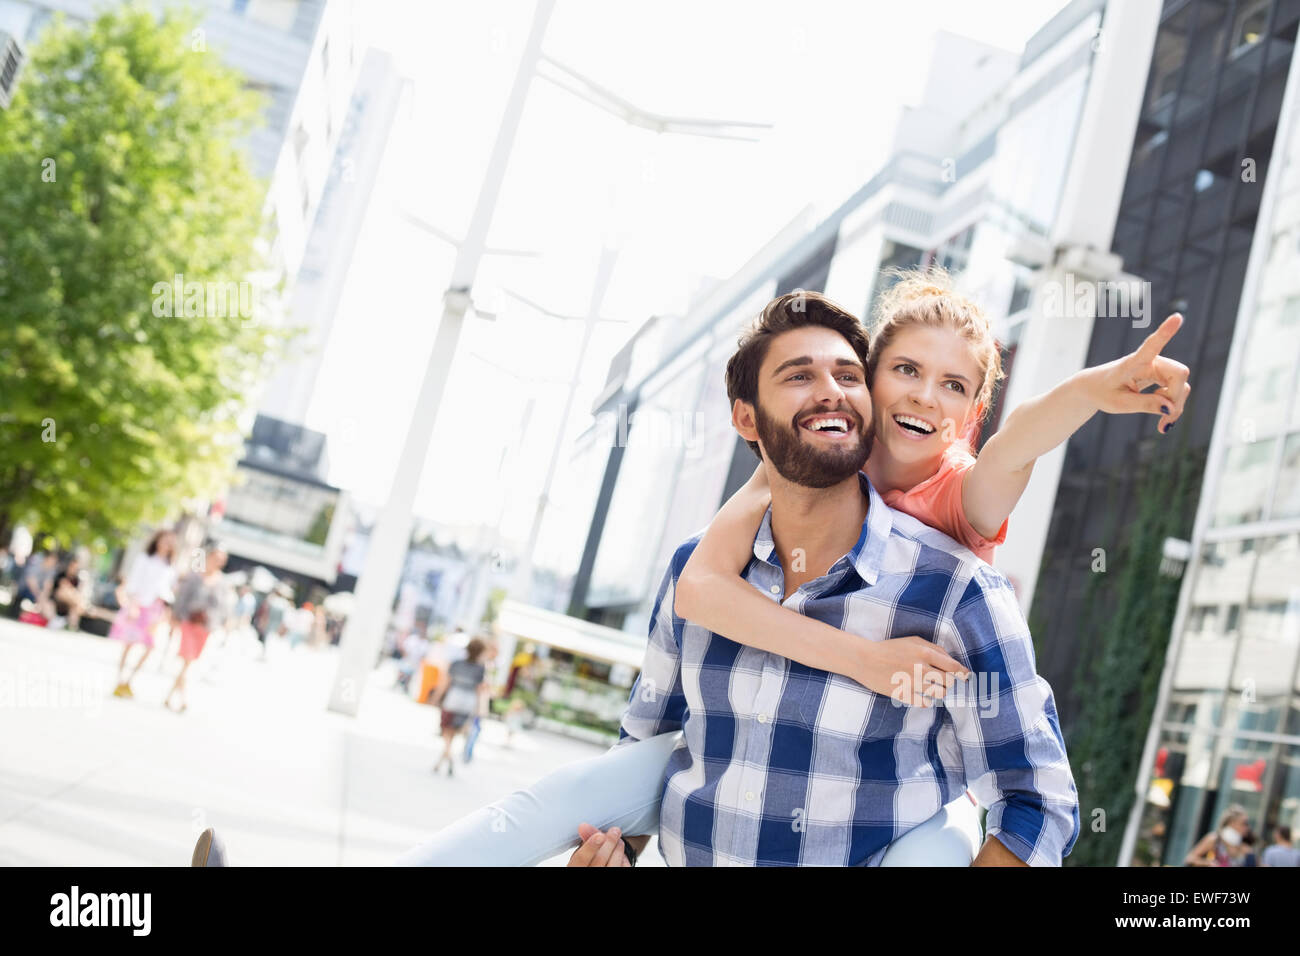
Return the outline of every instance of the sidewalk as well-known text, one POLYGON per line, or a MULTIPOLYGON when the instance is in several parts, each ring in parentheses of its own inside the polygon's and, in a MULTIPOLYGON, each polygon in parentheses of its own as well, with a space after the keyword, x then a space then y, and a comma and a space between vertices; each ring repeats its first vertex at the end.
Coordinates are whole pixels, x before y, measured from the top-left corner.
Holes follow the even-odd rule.
MULTIPOLYGON (((161 706, 180 663, 173 655, 158 670, 160 650, 156 649, 134 683, 134 701, 111 696, 122 645, 115 641, 0 621, 0 866, 187 865, 196 836, 207 825, 220 829, 236 865, 385 866, 438 828, 565 763, 600 753, 604 748, 544 732, 517 734, 513 748, 505 748, 505 727, 486 720, 470 766, 458 763, 454 779, 430 771, 442 748, 436 737, 436 709, 416 704, 391 687, 392 671, 385 667, 374 673, 355 719, 325 709, 336 662, 335 650, 291 650, 275 640, 264 663, 247 647, 207 650, 189 676, 189 711, 179 716, 161 706)), ((663 865, 653 841, 643 858, 645 865, 663 865)), ((566 854, 543 865, 563 865, 566 854)))

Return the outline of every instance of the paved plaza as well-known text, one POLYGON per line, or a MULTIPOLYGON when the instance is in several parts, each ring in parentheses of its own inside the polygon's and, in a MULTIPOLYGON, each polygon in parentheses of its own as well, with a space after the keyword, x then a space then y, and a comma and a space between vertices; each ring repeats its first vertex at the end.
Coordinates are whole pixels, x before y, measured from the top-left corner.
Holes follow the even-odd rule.
MULTIPOLYGON (((251 638, 208 649, 190 674, 190 708, 178 716, 161 705, 181 662, 156 650, 135 680, 133 701, 112 697, 120 646, 116 641, 0 621, 0 864, 12 866, 188 865, 195 837, 206 826, 215 826, 227 839, 234 865, 383 866, 444 825, 566 763, 598 754, 603 747, 542 731, 525 732, 507 748, 503 724, 486 720, 470 766, 458 763, 454 779, 431 773, 441 745, 436 739, 437 711, 393 689, 394 671, 383 666, 373 674, 356 719, 325 709, 337 658, 334 648, 315 651, 274 641, 264 662, 251 638)), ((643 858, 646 865, 663 865, 653 841, 643 858)), ((566 854, 543 865, 561 865, 566 854)))

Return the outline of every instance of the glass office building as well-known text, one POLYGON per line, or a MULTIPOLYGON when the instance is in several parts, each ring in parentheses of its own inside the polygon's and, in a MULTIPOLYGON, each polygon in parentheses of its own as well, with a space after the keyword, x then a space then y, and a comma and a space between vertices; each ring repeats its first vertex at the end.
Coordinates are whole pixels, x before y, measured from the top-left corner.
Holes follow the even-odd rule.
MULTIPOLYGON (((1105 657, 1117 643, 1140 638, 1113 632, 1117 626, 1150 626, 1163 648, 1176 601, 1177 586, 1141 588, 1142 575, 1161 562, 1159 540, 1142 548, 1138 531, 1160 524, 1172 540, 1190 540, 1203 468, 1220 406, 1219 399, 1293 50, 1300 4, 1286 0, 1166 0, 1162 10, 1112 245, 1126 271, 1150 283, 1150 327, 1124 319, 1098 318, 1093 325, 1085 365, 1098 365, 1135 350, 1169 311, 1181 311, 1188 321, 1165 353, 1196 370, 1191 400, 1175 431, 1160 437, 1146 415, 1097 415, 1069 440, 1036 587, 1030 624, 1051 621, 1051 635, 1039 658, 1040 672, 1053 686, 1068 745, 1072 729, 1097 721, 1091 709, 1098 701, 1090 663, 1105 657), (1097 548, 1107 551, 1110 568, 1104 575, 1095 571, 1097 548)), ((1141 707, 1135 698, 1127 714, 1141 707)))
MULTIPOLYGON (((1300 827, 1300 413, 1300 121, 1300 68, 1293 62, 1269 182, 1258 194, 1262 205, 1197 518, 1192 559, 1184 578, 1172 643, 1138 784, 1143 797, 1131 818, 1124 861, 1139 865, 1180 865, 1197 839, 1216 828, 1222 812, 1233 803, 1244 807, 1263 846, 1271 842, 1276 826, 1300 827)), ((1247 36, 1283 38, 1279 51, 1290 52, 1300 11, 1294 3, 1269 10, 1267 5, 1241 5, 1230 40, 1238 44, 1247 36)), ((1264 64, 1283 53, 1259 48, 1252 56, 1264 64)))

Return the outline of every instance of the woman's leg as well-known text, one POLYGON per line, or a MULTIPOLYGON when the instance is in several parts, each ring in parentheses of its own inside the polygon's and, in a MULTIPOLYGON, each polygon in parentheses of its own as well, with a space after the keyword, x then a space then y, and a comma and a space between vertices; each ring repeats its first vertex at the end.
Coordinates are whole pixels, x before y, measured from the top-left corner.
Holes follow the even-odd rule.
POLYGON ((583 821, 604 830, 617 825, 626 835, 657 834, 667 758, 682 737, 678 731, 612 749, 603 754, 562 767, 533 784, 464 817, 398 859, 398 866, 533 866, 579 844, 577 825, 583 821))
POLYGON ((191 662, 189 659, 183 659, 182 666, 173 686, 165 699, 165 704, 170 701, 173 695, 179 694, 182 702, 182 709, 184 709, 185 703, 185 680, 186 672, 191 662))
POLYGON ((144 664, 146 660, 150 655, 153 649, 152 645, 144 645, 143 653, 139 658, 127 678, 125 682, 128 686, 144 664))
POLYGON ((455 728, 446 728, 441 731, 442 738, 444 745, 444 750, 435 765, 435 771, 442 765, 444 761, 451 763, 451 753, 452 745, 456 731, 455 728))
POLYGON ((117 681, 118 686, 125 684, 125 678, 128 654, 132 645, 130 642, 124 641, 118 670, 117 681))
POLYGON ((883 867, 934 867, 939 866, 968 867, 978 852, 983 838, 977 808, 964 792, 928 820, 909 831, 889 845, 879 865, 883 867))

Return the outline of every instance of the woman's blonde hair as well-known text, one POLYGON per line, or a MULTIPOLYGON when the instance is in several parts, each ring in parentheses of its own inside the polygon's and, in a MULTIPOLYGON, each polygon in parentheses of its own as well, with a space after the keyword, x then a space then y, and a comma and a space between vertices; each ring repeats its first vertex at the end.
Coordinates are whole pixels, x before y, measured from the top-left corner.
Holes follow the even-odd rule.
POLYGON ((1004 377, 1000 348, 993 334, 990 321, 976 303, 954 290, 951 277, 944 268, 932 265, 926 268, 890 268, 883 273, 880 282, 892 278, 898 280, 879 296, 872 319, 871 341, 866 370, 868 387, 873 383, 880 357, 899 331, 913 325, 951 329, 970 342, 982 379, 975 396, 976 407, 981 406, 980 424, 988 417, 996 383, 1004 377))

